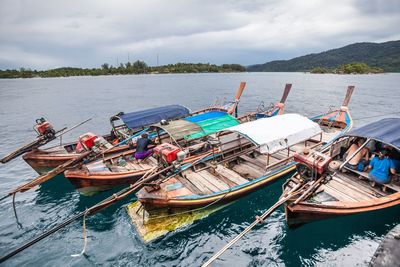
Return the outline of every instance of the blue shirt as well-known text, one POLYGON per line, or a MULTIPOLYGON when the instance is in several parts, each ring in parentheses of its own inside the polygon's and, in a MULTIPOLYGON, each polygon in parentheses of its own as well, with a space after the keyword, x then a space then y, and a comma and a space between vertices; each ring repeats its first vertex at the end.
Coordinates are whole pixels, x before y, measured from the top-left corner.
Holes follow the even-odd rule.
POLYGON ((389 175, 390 169, 395 169, 395 167, 392 160, 388 158, 384 158, 380 161, 379 157, 374 157, 370 163, 370 165, 372 169, 370 173, 375 179, 376 177, 376 182, 381 183, 385 183, 389 182, 389 175))

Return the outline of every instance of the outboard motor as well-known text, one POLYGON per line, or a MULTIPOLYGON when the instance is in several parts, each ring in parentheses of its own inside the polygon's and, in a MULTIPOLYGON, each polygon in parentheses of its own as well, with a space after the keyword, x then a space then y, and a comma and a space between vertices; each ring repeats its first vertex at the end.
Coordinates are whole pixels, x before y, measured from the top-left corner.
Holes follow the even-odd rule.
POLYGON ((43 118, 36 119, 36 123, 33 128, 37 132, 38 136, 43 136, 47 139, 53 139, 56 133, 52 125, 42 117, 43 118))
POLYGON ((308 181, 319 178, 323 174, 327 168, 332 159, 331 157, 327 155, 314 150, 311 150, 306 147, 303 151, 294 155, 294 160, 298 163, 296 167, 297 171, 303 180, 308 181))

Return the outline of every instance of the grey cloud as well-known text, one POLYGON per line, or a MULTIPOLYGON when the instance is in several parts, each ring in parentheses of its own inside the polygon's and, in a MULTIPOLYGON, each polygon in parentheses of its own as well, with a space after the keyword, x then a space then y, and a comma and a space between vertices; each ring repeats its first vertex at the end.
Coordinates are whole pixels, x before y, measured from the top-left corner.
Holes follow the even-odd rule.
POLYGON ((357 0, 355 4, 356 7, 362 12, 368 14, 395 14, 399 15, 400 13, 400 1, 398 0, 357 0))
POLYGON ((301 55, 311 51, 315 52, 361 41, 383 41, 400 37, 397 28, 400 22, 399 9, 397 1, 378 1, 343 0, 331 2, 321 0, 299 1, 294 0, 244 1, 229 0, 217 1, 206 0, 190 1, 179 0, 167 1, 158 0, 140 1, 120 0, 122 1, 78 0, 65 1, 41 0, 34 1, 16 0, 0 0, 0 46, 2 50, 0 54, 0 68, 17 67, 46 68, 60 66, 77 66, 92 67, 108 62, 114 65, 118 62, 137 59, 141 59, 151 64, 155 64, 156 54, 160 55, 161 63, 189 62, 232 63, 250 64, 301 55))

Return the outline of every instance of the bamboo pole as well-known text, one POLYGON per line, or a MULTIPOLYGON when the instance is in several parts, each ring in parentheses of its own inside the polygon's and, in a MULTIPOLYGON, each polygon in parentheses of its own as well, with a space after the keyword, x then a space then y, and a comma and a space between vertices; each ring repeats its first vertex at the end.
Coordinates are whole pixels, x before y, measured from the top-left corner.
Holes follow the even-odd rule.
POLYGON ((292 189, 286 197, 281 198, 271 207, 264 213, 260 216, 257 216, 255 221, 247 227, 239 234, 221 249, 216 253, 207 261, 201 266, 203 267, 207 267, 217 259, 227 250, 232 246, 246 234, 254 228, 258 223, 262 222, 274 211, 282 204, 295 195, 297 190, 302 186, 302 184, 298 184, 297 186, 292 189))

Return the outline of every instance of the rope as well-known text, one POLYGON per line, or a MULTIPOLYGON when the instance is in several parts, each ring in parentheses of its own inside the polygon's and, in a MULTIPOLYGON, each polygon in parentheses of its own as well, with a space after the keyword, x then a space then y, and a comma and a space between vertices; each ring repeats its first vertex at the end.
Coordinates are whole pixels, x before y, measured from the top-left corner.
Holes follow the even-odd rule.
POLYGON ((86 221, 86 217, 88 213, 88 209, 86 209, 86 210, 83 217, 83 231, 84 245, 82 251, 78 254, 72 254, 71 257, 78 257, 82 256, 85 252, 87 245, 87 238, 86 221))
POLYGON ((16 224, 17 222, 18 227, 22 228, 22 224, 19 222, 17 213, 16 208, 15 201, 15 197, 16 193, 13 193, 13 202, 12 202, 14 214, 16 219, 16 224))
MULTIPOLYGON (((1 263, 35 244, 50 235, 70 224, 81 217, 87 215, 91 215, 107 207, 114 202, 119 200, 127 196, 142 186, 144 182, 147 182, 164 172, 168 171, 174 167, 171 165, 161 170, 134 184, 131 184, 129 187, 125 188, 91 207, 85 211, 77 214, 65 221, 51 229, 43 233, 37 237, 25 244, 21 246, 4 256, 0 258, 0 263, 1 263)), ((200 161, 207 157, 211 153, 207 153, 207 154, 195 161, 189 164, 187 168, 200 161)), ((181 168, 179 171, 170 176, 171 178, 181 172, 186 168, 181 168)), ((86 244, 84 248, 85 251, 86 244)))
MULTIPOLYGON (((82 251, 78 254, 72 254, 71 257, 78 257, 82 256, 85 252, 87 245, 87 237, 86 222, 86 218, 90 211, 90 210, 94 209, 98 207, 98 205, 96 205, 88 209, 87 208, 83 216, 83 231, 84 245, 82 251)), ((107 201, 101 205, 106 205, 116 200, 121 196, 123 196, 123 194, 119 195, 115 193, 113 193, 109 201, 107 201)), ((158 166, 155 166, 147 171, 144 175, 138 182, 142 181, 144 179, 149 175, 153 173, 154 173, 155 170, 157 170, 158 166)))
MULTIPOLYGON (((102 209, 107 207, 114 202, 125 197, 140 187, 143 183, 137 183, 125 188, 91 207, 85 211, 77 214, 51 229, 43 233, 37 237, 25 244, 21 246, 4 256, 0 258, 0 263, 1 263, 30 247, 36 243, 56 232, 75 221, 83 216, 87 215, 91 215, 102 209)), ((146 180, 152 179, 161 173, 168 170, 172 168, 172 166, 170 166, 158 172, 151 176, 146 178, 146 180)))

